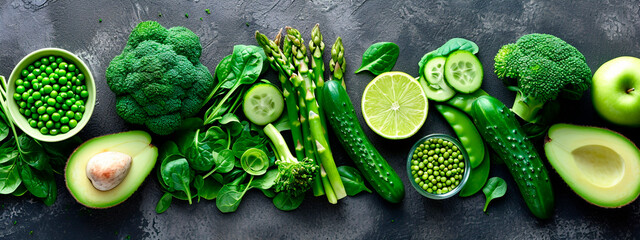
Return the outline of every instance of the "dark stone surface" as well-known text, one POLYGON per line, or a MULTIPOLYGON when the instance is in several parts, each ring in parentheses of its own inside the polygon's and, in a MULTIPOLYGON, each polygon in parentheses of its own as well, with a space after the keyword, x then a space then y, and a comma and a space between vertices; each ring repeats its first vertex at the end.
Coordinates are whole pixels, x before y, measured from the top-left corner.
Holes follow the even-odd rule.
MULTIPOLYGON (((84 59, 93 71, 98 90, 97 106, 91 121, 80 134, 83 139, 136 128, 123 122, 114 112, 114 96, 105 83, 104 73, 109 61, 121 51, 132 28, 142 20, 155 20, 167 27, 180 25, 188 27, 201 37, 203 52, 201 60, 211 71, 224 56, 231 53, 233 44, 255 44, 254 32, 258 30, 271 36, 287 24, 299 29, 307 36, 315 23, 320 23, 326 44, 330 46, 337 36, 342 36, 347 53, 347 89, 358 110, 362 91, 373 76, 367 73, 353 74, 361 60, 361 55, 370 44, 381 41, 393 41, 401 47, 400 57, 394 69, 417 76, 418 62, 423 54, 434 49, 452 37, 462 37, 475 41, 480 48, 479 57, 485 69, 484 89, 510 106, 514 97, 492 73, 493 57, 500 47, 524 34, 538 32, 556 35, 581 50, 593 72, 607 60, 623 55, 640 56, 640 1, 460 1, 364 1, 250 1, 82 1, 0 0, 0 73, 8 77, 15 64, 29 52, 45 47, 57 47, 69 50, 84 59), (207 8, 211 9, 211 15, 204 13, 207 8)), ((567 238, 610 239, 627 239, 640 237, 640 203, 636 201, 620 209, 603 209, 591 205, 572 192, 554 171, 549 168, 556 197, 556 214, 548 221, 538 221, 529 212, 504 165, 492 165, 491 175, 503 177, 509 186, 506 196, 492 202, 488 214, 483 214, 484 195, 438 201, 425 199, 411 188, 405 172, 405 156, 413 142, 426 134, 440 132, 453 133, 438 113, 431 109, 427 122, 418 134, 409 139, 397 141, 385 140, 369 131, 368 136, 403 178, 407 193, 402 204, 389 204, 374 194, 363 194, 341 200, 338 205, 331 205, 323 198, 308 198, 299 209, 292 212, 280 212, 258 190, 247 193, 237 213, 221 214, 212 202, 205 201, 192 205, 176 200, 165 214, 155 214, 155 205, 161 194, 157 180, 152 175, 129 200, 111 209, 93 210, 77 204, 65 188, 62 176, 58 176, 58 200, 51 208, 31 197, 0 196, 0 238, 5 239, 121 239, 127 237, 157 239, 274 238, 367 239, 371 238, 496 239, 563 239, 567 238)), ((569 104, 560 118, 564 122, 606 127, 619 131, 638 143, 638 131, 614 126, 599 119, 592 107, 589 93, 580 100, 569 104)), ((342 149, 334 143, 334 154, 338 165, 353 165, 342 149)))

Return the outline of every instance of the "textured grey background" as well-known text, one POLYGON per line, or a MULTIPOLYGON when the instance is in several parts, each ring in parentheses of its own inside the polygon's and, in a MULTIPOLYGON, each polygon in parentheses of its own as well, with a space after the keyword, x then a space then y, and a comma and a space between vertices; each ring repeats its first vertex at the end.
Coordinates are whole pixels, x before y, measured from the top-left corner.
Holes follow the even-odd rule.
MULTIPOLYGON (((343 38, 347 54, 347 85, 349 93, 358 110, 362 91, 373 76, 367 73, 353 74, 361 60, 361 55, 370 44, 381 41, 395 42, 402 48, 395 69, 417 76, 417 63, 423 54, 436 48, 451 37, 462 37, 475 41, 480 48, 479 57, 485 69, 484 89, 510 106, 514 97, 492 73, 493 57, 501 45, 514 41, 523 34, 538 32, 554 34, 581 50, 593 71, 608 60, 621 55, 640 56, 640 1, 458 1, 367 1, 363 0, 341 1, 189 1, 90 1, 0 0, 0 74, 8 77, 15 64, 29 52, 46 47, 64 48, 80 56, 90 65, 98 87, 97 107, 91 120, 80 135, 85 138, 137 128, 126 124, 115 114, 113 97, 104 80, 104 72, 110 60, 122 50, 131 29, 143 20, 155 20, 167 27, 180 25, 188 27, 200 36, 203 47, 202 61, 211 71, 224 56, 231 53, 233 44, 256 44, 253 36, 256 29, 273 37, 279 28, 290 25, 299 29, 307 36, 315 23, 320 23, 326 44, 330 46, 338 35, 343 38), (205 12, 206 7, 212 10, 209 16, 205 12)), ((402 204, 388 204, 375 194, 363 194, 341 200, 338 205, 331 205, 323 198, 308 198, 299 209, 292 212, 280 212, 258 191, 249 191, 236 213, 221 214, 213 202, 205 201, 191 205, 176 200, 165 214, 155 214, 154 207, 161 195, 156 178, 152 175, 129 200, 111 209, 91 210, 76 203, 65 189, 62 176, 58 176, 58 201, 49 208, 40 201, 27 196, 20 197, 0 196, 0 239, 59 239, 92 238, 101 239, 146 238, 153 239, 276 238, 367 239, 371 238, 496 239, 563 239, 567 238, 618 239, 638 238, 640 234, 640 202, 635 202, 620 209, 603 209, 590 205, 572 192, 554 171, 550 171, 556 197, 556 214, 548 221, 537 221, 528 211, 512 179, 503 165, 493 165, 491 175, 506 178, 509 188, 505 197, 492 202, 488 214, 483 213, 484 196, 479 194, 469 198, 455 198, 444 201, 431 201, 420 196, 409 185, 405 170, 405 155, 414 141, 427 134, 437 132, 452 133, 440 115, 431 109, 427 122, 418 134, 407 140, 395 141, 385 140, 369 131, 368 136, 403 178, 407 193, 402 204)), ((582 100, 567 108, 561 119, 565 122, 612 128, 638 142, 637 130, 614 127, 597 117, 591 105, 590 95, 586 94, 582 100)), ((353 165, 342 149, 335 143, 334 154, 338 165, 353 165)))

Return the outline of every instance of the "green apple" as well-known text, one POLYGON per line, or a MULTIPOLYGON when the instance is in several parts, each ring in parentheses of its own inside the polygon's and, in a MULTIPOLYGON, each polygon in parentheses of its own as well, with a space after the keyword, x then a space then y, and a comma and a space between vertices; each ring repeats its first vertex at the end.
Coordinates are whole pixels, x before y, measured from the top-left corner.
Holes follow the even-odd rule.
POLYGON ((592 98, 595 109, 603 118, 615 124, 635 127, 640 126, 640 59, 633 57, 624 56, 613 59, 603 64, 595 73, 592 79, 592 98))

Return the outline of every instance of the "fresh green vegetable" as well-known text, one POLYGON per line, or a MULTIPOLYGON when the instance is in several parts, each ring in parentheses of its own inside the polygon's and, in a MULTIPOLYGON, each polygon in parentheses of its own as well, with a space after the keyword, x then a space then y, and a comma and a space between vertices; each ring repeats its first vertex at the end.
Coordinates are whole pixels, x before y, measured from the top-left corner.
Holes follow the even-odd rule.
POLYGON ((476 91, 468 94, 462 93, 458 93, 446 102, 447 105, 457 108, 457 109, 462 111, 471 116, 473 113, 472 109, 473 103, 477 98, 481 96, 488 95, 484 90, 480 89, 476 91))
POLYGON ((265 125, 278 119, 282 113, 284 106, 284 101, 280 90, 272 84, 268 83, 260 83, 258 84, 254 84, 245 94, 243 100, 243 112, 249 121, 257 125, 265 125))
POLYGON ((339 36, 332 47, 331 51, 330 70, 332 74, 332 79, 330 80, 335 80, 341 83, 341 84, 346 90, 346 85, 344 79, 344 72, 346 68, 346 62, 344 56, 344 47, 342 41, 339 36))
POLYGON ((147 21, 139 24, 132 31, 123 52, 111 61, 105 75, 107 83, 112 91, 116 94, 116 113, 126 121, 135 124, 143 124, 153 132, 162 135, 170 134, 179 127, 184 119, 197 113, 205 103, 214 86, 213 78, 208 70, 199 60, 202 48, 198 36, 188 29, 183 27, 174 27, 168 30, 155 21, 147 21))
POLYGON ((191 193, 191 187, 190 185, 193 180, 194 176, 194 171, 190 168, 188 163, 186 159, 182 158, 167 162, 161 170, 162 178, 164 182, 170 189, 184 192, 185 193, 190 204, 192 196, 191 193))
POLYGON ((354 196, 363 191, 371 193, 372 191, 366 187, 364 180, 359 172, 356 168, 348 166, 339 166, 338 169, 342 180, 345 186, 346 191, 348 196, 354 196))
POLYGON ((413 177, 412 181, 418 184, 419 187, 429 193, 438 194, 444 194, 454 190, 461 183, 465 169, 465 161, 464 156, 460 150, 453 142, 440 138, 431 138, 418 146, 413 153, 411 163, 411 174, 413 177))
POLYGON ((483 72, 482 65, 475 55, 468 51, 463 50, 459 50, 448 54, 444 69, 445 79, 449 85, 459 92, 466 93, 470 93, 479 89, 481 85, 483 77, 483 72))
POLYGON ((485 205, 483 211, 486 212, 489 204, 491 200, 502 197, 506 192, 507 188, 507 184, 506 183, 502 178, 498 177, 493 177, 488 180, 486 185, 485 186, 482 190, 486 197, 486 200, 485 205))
POLYGON ((164 212, 169 208, 173 198, 171 194, 166 192, 167 193, 164 193, 160 200, 158 202, 156 206, 156 213, 158 213, 159 214, 164 212))
MULTIPOLYGON (((75 64, 62 57, 56 56, 46 56, 37 60, 21 71, 19 78, 15 81, 15 92, 13 97, 18 107, 20 114, 26 119, 30 126, 40 130, 40 133, 47 135, 55 135, 67 132, 76 127, 78 122, 82 119, 85 109, 85 104, 88 98, 89 93, 85 82, 85 75, 77 68, 75 64)), ((0 123, 0 139, 5 138, 8 133, 8 129, 6 125, 0 123)))
POLYGON ((421 77, 426 79, 427 78, 426 74, 429 72, 426 69, 427 63, 433 59, 442 56, 446 56, 455 51, 462 50, 468 51, 474 54, 478 53, 479 49, 477 45, 473 42, 466 39, 460 38, 452 38, 440 47, 437 49, 428 53, 423 56, 418 64, 420 68, 419 73, 422 74, 421 77))
POLYGON ((250 148, 244 152, 240 160, 241 165, 244 170, 248 173, 255 176, 263 175, 267 170, 269 166, 269 159, 266 153, 260 149, 254 148, 250 148))
POLYGON ((239 177, 235 178, 233 181, 226 184, 220 189, 216 198, 216 205, 219 210, 224 213, 235 212, 237 209, 243 197, 249 189, 257 188, 263 190, 271 189, 276 183, 278 174, 278 170, 270 170, 265 174, 258 177, 251 175, 248 182, 244 183, 247 173, 241 173, 239 177))
POLYGON ((354 73, 358 73, 366 70, 369 71, 375 75, 379 75, 385 72, 391 71, 395 64, 399 55, 399 47, 395 43, 389 42, 380 42, 372 44, 365 52, 364 51, 361 67, 354 73))
POLYGON ((427 62, 424 68, 425 73, 421 73, 431 88, 437 89, 441 88, 441 84, 446 84, 444 75, 445 65, 447 58, 448 57, 440 56, 434 58, 427 62))
POLYGON ((273 125, 269 124, 264 128, 265 135, 268 136, 272 143, 277 157, 276 164, 278 167, 279 174, 276 183, 276 192, 284 192, 294 196, 304 194, 311 186, 312 179, 318 169, 316 165, 312 163, 309 158, 300 160, 295 158, 291 153, 282 136, 273 125))
POLYGON ((438 104, 436 108, 450 125, 456 134, 462 146, 466 151, 469 157, 471 168, 475 168, 481 164, 486 154, 482 138, 478 132, 471 119, 463 112, 449 106, 438 104))
POLYGON ((399 203, 404 197, 404 187, 401 180, 397 174, 375 148, 368 139, 358 121, 358 119, 348 94, 338 81, 327 81, 324 89, 325 99, 322 105, 334 132, 349 156, 354 162, 356 166, 378 194, 386 200, 393 203, 399 203))
POLYGON ((546 110, 546 105, 555 103, 558 98, 573 100, 578 100, 591 84, 591 71, 583 56, 577 49, 561 39, 552 35, 535 33, 525 35, 519 38, 516 43, 504 45, 495 56, 495 72, 499 79, 503 80, 508 89, 517 92, 512 111, 527 122, 546 122, 550 120, 541 118, 543 116, 555 117, 559 110, 555 107, 552 114, 541 114, 541 110, 546 110))
POLYGON ((304 199, 304 195, 301 195, 295 196, 280 192, 273 199, 273 203, 277 209, 284 211, 291 211, 296 209, 300 206, 304 199))
POLYGON ((469 173, 469 177, 467 181, 461 190, 459 195, 462 197, 468 197, 473 195, 482 189, 486 182, 488 178, 490 169, 490 159, 489 148, 485 144, 485 153, 484 158, 481 164, 475 168, 471 169, 469 173))
POLYGON ((420 83, 428 98, 429 99, 438 102, 443 102, 448 100, 452 98, 456 93, 456 91, 447 85, 446 81, 443 81, 436 85, 430 85, 422 76, 416 80, 420 83))
POLYGON ((472 107, 474 114, 472 115, 476 126, 483 138, 491 147, 504 161, 515 180, 526 203, 533 215, 539 218, 544 219, 551 217, 554 206, 554 197, 551 185, 547 171, 542 161, 535 148, 523 132, 516 118, 506 106, 497 99, 490 96, 481 96, 475 100, 472 107))
POLYGON ((256 82, 261 74, 265 64, 265 56, 263 51, 257 46, 235 45, 233 51, 233 53, 228 63, 223 61, 216 67, 216 76, 219 71, 222 78, 219 78, 217 84, 213 89, 206 102, 213 98, 212 105, 206 110, 204 121, 205 126, 220 120, 226 115, 235 112, 241 99, 244 94, 245 88, 256 82))

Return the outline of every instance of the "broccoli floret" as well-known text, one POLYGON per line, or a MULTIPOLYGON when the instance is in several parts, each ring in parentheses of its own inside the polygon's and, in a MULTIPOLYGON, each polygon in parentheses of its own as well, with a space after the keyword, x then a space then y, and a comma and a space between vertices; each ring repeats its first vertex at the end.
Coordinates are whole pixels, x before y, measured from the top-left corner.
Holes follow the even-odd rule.
POLYGON ((107 83, 116 95, 116 110, 119 116, 129 123, 145 125, 154 133, 162 135, 170 134, 181 125, 183 119, 192 116, 198 112, 214 87, 213 77, 209 71, 199 60, 202 48, 198 36, 188 29, 183 27, 174 27, 167 30, 156 21, 141 22, 132 32, 122 53, 114 58, 107 69, 106 74, 107 83))
POLYGON ((517 92, 512 111, 528 122, 538 122, 540 118, 539 111, 552 102, 560 98, 572 100, 578 100, 591 84, 591 71, 587 64, 583 55, 574 47, 557 37, 547 34, 534 33, 522 36, 514 43, 505 45, 500 49, 495 57, 495 73, 510 89, 517 92))
POLYGON ((275 162, 278 168, 278 175, 275 186, 276 188, 276 192, 284 192, 292 196, 297 196, 303 194, 311 188, 311 183, 316 172, 319 168, 312 160, 307 158, 300 160, 296 159, 291 153, 284 139, 280 133, 271 123, 264 127, 264 133, 268 136, 272 143, 277 159, 275 162))

